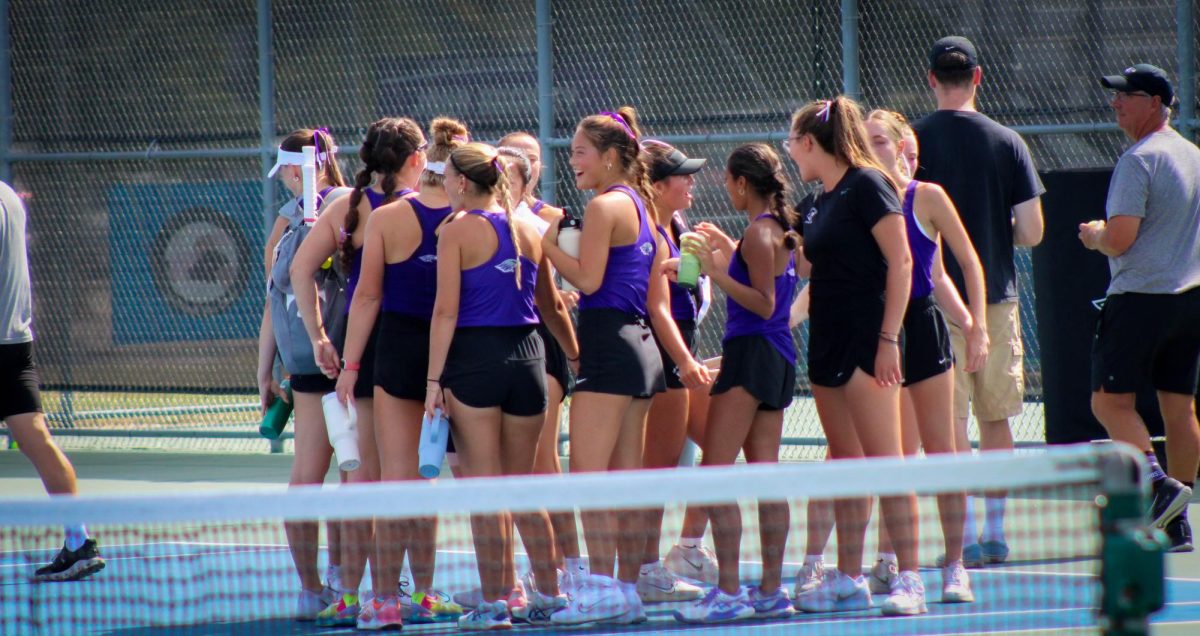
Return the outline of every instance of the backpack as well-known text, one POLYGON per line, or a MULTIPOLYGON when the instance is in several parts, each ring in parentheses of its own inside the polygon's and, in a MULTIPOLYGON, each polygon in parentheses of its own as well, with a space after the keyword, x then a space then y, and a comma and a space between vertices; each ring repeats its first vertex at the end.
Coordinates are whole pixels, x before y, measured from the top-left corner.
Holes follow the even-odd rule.
MULTIPOLYGON (((293 199, 280 209, 280 215, 288 219, 289 223, 276 245, 268 288, 272 322, 278 355, 287 373, 306 375, 322 373, 313 356, 312 345, 299 313, 289 270, 296 253, 312 227, 304 223, 299 199, 293 199)), ((322 322, 327 333, 334 334, 343 329, 346 318, 346 278, 330 258, 313 276, 317 286, 322 322)), ((350 188, 328 188, 318 196, 318 216, 333 201, 350 192, 350 188)))

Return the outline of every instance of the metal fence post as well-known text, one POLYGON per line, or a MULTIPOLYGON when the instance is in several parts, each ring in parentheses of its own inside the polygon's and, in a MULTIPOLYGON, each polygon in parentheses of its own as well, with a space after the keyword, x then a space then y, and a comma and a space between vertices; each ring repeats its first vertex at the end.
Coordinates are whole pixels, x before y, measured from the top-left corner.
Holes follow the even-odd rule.
POLYGON ((843 93, 856 100, 861 100, 859 65, 859 13, 858 0, 841 0, 842 58, 843 82, 843 93))
POLYGON ((271 15, 271 0, 258 0, 257 5, 259 89, 260 129, 260 143, 263 217, 264 237, 273 223, 275 199, 275 187, 273 179, 266 176, 274 162, 274 140, 275 134, 273 80, 273 45, 271 15))
POLYGON ((1196 89, 1195 64, 1196 46, 1194 29, 1193 0, 1176 0, 1177 58, 1179 89, 1178 93, 1179 103, 1179 133, 1188 139, 1195 142, 1194 135, 1197 125, 1196 118, 1196 89))
POLYGON ((550 0, 536 0, 536 30, 538 98, 539 142, 542 148, 541 197, 551 204, 556 204, 556 193, 557 181, 555 163, 555 149, 549 144, 554 135, 553 90, 552 75, 553 54, 551 33, 552 27, 550 0))
POLYGON ((13 137, 12 119, 13 115, 13 99, 11 46, 12 42, 8 0, 0 0, 0 181, 11 184, 11 172, 10 153, 13 137))

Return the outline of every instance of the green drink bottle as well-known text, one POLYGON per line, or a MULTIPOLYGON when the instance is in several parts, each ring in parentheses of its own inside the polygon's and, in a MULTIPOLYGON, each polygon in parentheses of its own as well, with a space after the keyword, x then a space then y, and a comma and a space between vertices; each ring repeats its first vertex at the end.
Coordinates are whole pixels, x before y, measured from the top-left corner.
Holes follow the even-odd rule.
POLYGON ((292 393, 289 379, 284 379, 280 386, 288 397, 287 402, 277 396, 264 415, 259 428, 260 435, 265 438, 273 440, 279 439, 286 426, 293 409, 292 398, 292 393))

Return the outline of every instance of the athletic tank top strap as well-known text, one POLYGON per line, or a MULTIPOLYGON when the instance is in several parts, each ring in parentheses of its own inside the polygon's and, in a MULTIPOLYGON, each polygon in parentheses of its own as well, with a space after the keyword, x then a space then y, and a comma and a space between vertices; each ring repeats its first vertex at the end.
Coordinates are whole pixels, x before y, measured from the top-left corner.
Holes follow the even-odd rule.
MULTIPOLYGON (((669 284, 670 301, 672 317, 675 321, 688 320, 695 320, 697 315, 697 306, 693 294, 689 291, 672 280, 669 284)), ((667 244, 669 252, 668 258, 677 258, 681 255, 679 248, 673 240, 669 231, 662 226, 657 226, 658 231, 667 244)))
POLYGON ((937 248, 937 243, 927 236, 914 212, 914 203, 918 182, 912 179, 907 186, 903 200, 902 209, 905 220, 908 240, 913 263, 910 298, 915 299, 927 297, 933 292, 932 267, 937 248))
POLYGON ((385 263, 383 285, 382 308, 386 311, 394 312, 427 320, 431 318, 436 294, 437 229, 451 213, 451 207, 432 208, 411 197, 408 202, 421 229, 421 241, 408 259, 395 263, 385 263))
POLYGON ((482 217, 490 223, 497 237, 497 248, 493 255, 482 264, 462 271, 457 327, 508 326, 534 325, 539 322, 534 300, 538 264, 523 256, 518 256, 506 214, 472 209, 468 214, 482 217), (515 271, 519 261, 521 285, 517 286, 515 271))
MULTIPOLYGON (((372 211, 382 205, 386 197, 383 193, 378 192, 371 188, 367 188, 362 191, 370 203, 372 211)), ((415 193, 412 189, 406 187, 398 190, 393 193, 392 201, 406 197, 415 193)))

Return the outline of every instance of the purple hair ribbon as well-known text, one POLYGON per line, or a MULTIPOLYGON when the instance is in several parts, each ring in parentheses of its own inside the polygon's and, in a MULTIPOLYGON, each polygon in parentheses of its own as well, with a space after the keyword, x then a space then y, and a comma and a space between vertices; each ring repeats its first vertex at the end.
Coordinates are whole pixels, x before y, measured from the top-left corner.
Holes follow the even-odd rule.
POLYGON ((637 136, 628 124, 626 120, 619 113, 607 111, 601 111, 600 115, 606 116, 620 124, 621 126, 631 139, 637 140, 637 136))
POLYGON ((834 102, 830 100, 826 100, 823 107, 816 113, 816 117, 821 119, 822 123, 828 123, 829 118, 831 110, 833 103, 834 102))

